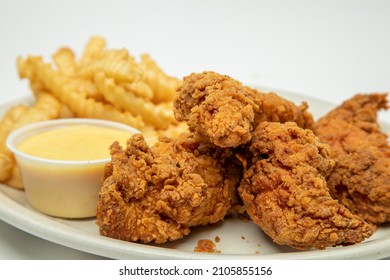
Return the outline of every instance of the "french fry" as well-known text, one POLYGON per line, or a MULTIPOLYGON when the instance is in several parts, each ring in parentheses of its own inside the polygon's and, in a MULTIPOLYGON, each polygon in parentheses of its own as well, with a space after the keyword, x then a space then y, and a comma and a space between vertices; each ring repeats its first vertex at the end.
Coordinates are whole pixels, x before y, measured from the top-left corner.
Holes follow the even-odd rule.
POLYGON ((36 98, 40 95, 43 94, 47 94, 49 93, 47 89, 44 87, 40 81, 36 81, 32 80, 30 82, 30 88, 33 94, 36 98))
POLYGON ((159 129, 167 128, 171 123, 175 123, 176 121, 174 117, 171 103, 162 103, 156 105, 139 97, 135 96, 132 92, 126 92, 124 88, 116 85, 114 79, 110 78, 106 78, 102 72, 95 74, 95 80, 97 88, 99 89, 104 96, 106 100, 113 104, 116 108, 131 112, 133 114, 139 116, 144 120, 146 125, 151 125, 159 129))
POLYGON ((57 99, 69 107, 70 110, 78 117, 93 118, 109 120, 125 123, 136 128, 142 128, 144 124, 140 117, 136 117, 127 112, 122 112, 118 110, 110 104, 106 104, 98 102, 79 93, 69 86, 66 78, 59 73, 53 70, 50 64, 43 63, 42 61, 34 61, 33 64, 38 79, 41 80, 45 87, 49 89, 57 99))
POLYGON ((5 139, 9 132, 25 124, 52 118, 66 118, 79 117, 105 119, 120 122, 135 127, 143 133, 150 144, 155 143, 160 136, 175 137, 180 133, 187 131, 187 127, 175 119, 172 108, 173 100, 176 90, 181 84, 181 80, 167 75, 148 54, 142 55, 139 62, 125 49, 108 49, 104 38, 95 35, 87 43, 79 60, 71 49, 66 47, 59 48, 52 56, 53 64, 45 62, 42 56, 36 56, 18 57, 17 62, 19 77, 28 80, 32 92, 36 99, 35 103, 31 106, 21 105, 10 109, 0 122, 0 181, 17 188, 23 188, 19 171, 12 153, 5 147, 5 139))
POLYGON ((181 122, 177 124, 172 124, 167 127, 169 128, 163 129, 157 129, 157 130, 152 126, 146 126, 140 130, 149 146, 153 146, 158 140, 161 137, 166 137, 175 139, 176 138, 183 133, 189 132, 187 124, 183 122, 181 122))
POLYGON ((145 99, 146 100, 151 100, 153 97, 153 91, 149 85, 143 81, 141 81, 143 80, 131 83, 119 83, 119 85, 126 89, 126 90, 134 93, 134 95, 138 96, 145 99))
POLYGON ((15 161, 13 166, 11 170, 11 176, 4 182, 8 185, 17 189, 24 189, 23 182, 21 177, 20 170, 18 166, 15 161))
POLYGON ((20 180, 12 179, 12 174, 17 174, 17 170, 14 170, 15 164, 15 160, 12 153, 7 149, 5 142, 6 137, 13 131, 18 128, 28 124, 40 121, 58 118, 60 111, 61 105, 55 98, 48 94, 40 94, 35 103, 31 106, 19 105, 11 108, 4 116, 0 123, 0 181, 10 181, 9 185, 15 183, 14 187, 18 187, 19 181, 20 180))
POLYGON ((31 82, 35 82, 36 80, 34 69, 31 65, 34 61, 42 61, 42 56, 28 56, 27 59, 23 59, 22 57, 18 57, 17 60, 17 65, 19 76, 20 79, 26 78, 31 82))
MULTIPOLYGON (((25 105, 18 105, 9 109, 4 116, 0 123, 0 154, 11 158, 12 154, 8 149, 5 144, 6 138, 10 132, 19 127, 19 123, 26 124, 25 117, 29 110, 29 107, 25 105)), ((3 161, 2 167, 6 169, 6 164, 4 164, 4 156, 3 161)))
POLYGON ((7 181, 12 175, 12 170, 15 164, 13 157, 8 156, 4 154, 0 153, 0 181, 3 182, 7 181))
POLYGON ((101 93, 99 93, 94 82, 90 79, 72 78, 73 79, 69 79, 68 84, 74 91, 78 92, 84 96, 88 98, 92 98, 96 101, 101 101, 105 100, 101 93))
POLYGON ((142 70, 135 64, 124 60, 122 61, 118 61, 112 60, 106 57, 105 59, 94 61, 80 68, 78 74, 81 78, 93 79, 96 72, 104 72, 106 76, 111 77, 120 82, 126 82, 131 83, 140 80, 142 74, 142 70))
POLYGON ((59 72, 67 76, 70 76, 75 74, 76 68, 75 56, 73 52, 73 51, 68 48, 60 48, 57 52, 53 54, 53 60, 59 72))
POLYGON ((91 60, 98 54, 102 52, 106 46, 106 42, 104 38, 98 36, 95 36, 91 37, 86 46, 83 52, 80 60, 80 64, 84 64, 91 60))
POLYGON ((22 105, 18 105, 11 108, 7 111, 0 123, 0 181, 5 181, 9 179, 12 173, 12 169, 15 163, 13 158, 13 154, 9 151, 6 145, 6 138, 13 129, 13 125, 24 115, 27 110, 27 106, 22 105))
POLYGON ((179 79, 169 76, 159 68, 153 59, 147 54, 143 54, 141 57, 140 66, 143 72, 142 80, 146 82, 152 89, 154 93, 153 100, 154 103, 168 102, 172 101, 176 93, 177 88, 180 86, 181 82, 179 79))
POLYGON ((105 60, 107 59, 113 61, 127 61, 127 62, 135 64, 136 60, 134 56, 130 55, 128 51, 125 49, 104 49, 99 52, 95 53, 93 57, 88 63, 84 63, 80 62, 79 65, 80 66, 86 65, 92 61, 105 60))
POLYGON ((189 132, 188 127, 188 125, 184 122, 179 122, 181 123, 173 124, 169 125, 168 128, 167 128, 163 130, 156 130, 158 137, 167 137, 175 139, 177 138, 183 133, 189 132))
POLYGON ((14 124, 13 129, 18 128, 27 124, 45 120, 55 119, 59 117, 61 107, 61 103, 55 98, 49 94, 41 94, 36 100, 34 104, 28 108, 26 113, 21 116, 18 121, 14 124))
POLYGON ((156 130, 153 126, 145 126, 140 130, 143 135, 145 139, 145 140, 149 146, 153 146, 158 140, 159 136, 156 130))

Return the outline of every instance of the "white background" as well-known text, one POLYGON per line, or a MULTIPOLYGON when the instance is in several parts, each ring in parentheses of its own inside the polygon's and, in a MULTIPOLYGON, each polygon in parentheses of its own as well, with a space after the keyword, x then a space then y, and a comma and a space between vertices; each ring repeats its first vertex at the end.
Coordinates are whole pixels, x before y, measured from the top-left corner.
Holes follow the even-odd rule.
MULTIPOLYGON (((104 36, 110 48, 127 48, 135 57, 147 51, 167 73, 180 78, 193 72, 211 70, 232 76, 246 84, 267 86, 291 91, 332 102, 337 104, 357 93, 384 92, 390 91, 390 1, 335 0, 321 1, 280 1, 252 0, 224 1, 201 0, 189 1, 136 1, 110 0, 76 1, 72 0, 60 1, 37 0, 31 1, 0 0, 0 104, 30 94, 26 81, 19 80, 16 69, 16 56, 43 55, 47 61, 60 46, 69 46, 79 55, 92 34, 104 36)), ((31 236, 0 222, 0 258, 95 258, 90 255, 68 249, 31 236)), ((381 119, 390 120, 390 113, 381 113, 381 119)))

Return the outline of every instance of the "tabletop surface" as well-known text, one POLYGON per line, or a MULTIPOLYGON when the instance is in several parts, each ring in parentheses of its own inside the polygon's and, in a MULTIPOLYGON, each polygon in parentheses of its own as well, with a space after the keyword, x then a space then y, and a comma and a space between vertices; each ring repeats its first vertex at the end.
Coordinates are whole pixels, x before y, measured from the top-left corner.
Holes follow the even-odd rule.
MULTIPOLYGON (((260 85, 295 92, 337 104, 357 93, 390 92, 390 1, 334 1, 311 1, 307 0, 291 1, 242 0, 238 1, 129 1, 120 0, 106 1, 95 0, 81 1, 70 0, 66 1, 4 1, 0 0, 0 36, 1 40, 0 59, 0 103, 4 103, 30 94, 27 84, 19 79, 16 69, 16 57, 39 54, 49 57, 59 46, 67 46, 80 52, 89 38, 95 34, 105 37, 109 46, 115 48, 125 48, 135 55, 149 53, 166 72, 173 76, 182 77, 190 73, 211 70, 231 76, 249 85, 260 85)), ((26 233, 2 221, 0 215, 0 259, 102 259, 102 257, 64 247, 26 233)), ((390 112, 380 114, 381 120, 390 121, 390 112)))

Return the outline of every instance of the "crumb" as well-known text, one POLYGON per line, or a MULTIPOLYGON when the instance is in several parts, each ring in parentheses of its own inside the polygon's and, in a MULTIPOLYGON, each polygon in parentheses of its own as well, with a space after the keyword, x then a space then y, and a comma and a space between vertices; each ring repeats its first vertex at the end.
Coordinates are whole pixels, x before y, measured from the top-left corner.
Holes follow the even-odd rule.
POLYGON ((241 239, 244 240, 245 240, 245 236, 241 236, 241 239))
POLYGON ((257 255, 261 253, 259 251, 255 251, 256 256, 257 255))
POLYGON ((219 240, 221 240, 219 236, 217 236, 215 238, 215 242, 217 243, 221 241, 219 240))
POLYGON ((239 218, 240 220, 246 223, 247 223, 251 220, 250 219, 247 215, 240 215, 239 218))
POLYGON ((194 250, 196 252, 201 252, 214 253, 218 253, 221 251, 215 251, 215 247, 216 247, 215 243, 211 240, 207 239, 203 239, 199 240, 194 250))

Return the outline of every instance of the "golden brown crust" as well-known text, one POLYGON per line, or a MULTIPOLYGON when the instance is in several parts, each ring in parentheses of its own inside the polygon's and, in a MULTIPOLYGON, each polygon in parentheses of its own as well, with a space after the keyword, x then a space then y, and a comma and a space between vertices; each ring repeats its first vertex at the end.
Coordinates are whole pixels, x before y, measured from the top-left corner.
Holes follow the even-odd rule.
POLYGON ((377 111, 381 109, 387 109, 387 94, 358 94, 345 102, 320 119, 315 126, 316 133, 323 142, 331 145, 332 156, 337 162, 337 166, 333 171, 328 181, 331 194, 352 211, 372 223, 377 224, 390 221, 390 148, 387 141, 387 135, 382 132, 377 121, 377 111))
MULTIPOLYGON (((130 138, 125 149, 116 143, 111 146, 112 161, 106 167, 104 181, 99 200, 97 219, 101 234, 129 241, 163 243, 181 238, 190 233, 190 227, 221 221, 228 212, 244 209, 240 203, 244 203, 247 212, 252 220, 277 243, 300 249, 323 249, 330 246, 357 244, 373 234, 374 227, 352 212, 330 195, 326 180, 331 173, 335 165, 328 145, 321 143, 313 131, 313 118, 307 111, 308 106, 305 102, 298 106, 272 93, 265 94, 245 86, 230 77, 211 72, 204 72, 200 74, 192 74, 186 77, 174 101, 175 117, 180 121, 186 121, 191 133, 181 135, 176 140, 162 137, 154 146, 148 146, 141 134, 130 138)), ((213 250, 207 242, 197 247, 213 250)), ((368 113, 365 118, 373 118, 368 113)))
POLYGON ((97 223, 103 235, 125 240, 132 241, 163 243, 181 238, 190 232, 190 227, 218 222, 224 218, 236 200, 236 189, 241 175, 235 171, 230 173, 231 167, 225 165, 225 161, 230 156, 230 152, 197 140, 191 135, 184 135, 177 140, 163 139, 151 147, 147 145, 142 135, 138 134, 129 139, 127 149, 122 149, 116 142, 111 146, 112 161, 106 168, 105 180, 100 194, 97 215, 97 223))
POLYGON ((174 100, 174 109, 175 117, 180 121, 187 121, 190 130, 195 132, 202 137, 220 147, 236 147, 250 141, 253 128, 262 121, 275 121, 279 122, 296 121, 301 127, 310 128, 313 123, 313 118, 307 111, 307 103, 297 106, 291 102, 273 93, 266 94, 243 85, 238 81, 228 76, 209 71, 201 73, 194 73, 184 78, 183 83, 178 90, 174 100))
POLYGON ((215 249, 216 245, 215 244, 212 240, 206 239, 200 239, 202 240, 198 240, 196 247, 194 248, 194 252, 212 253, 220 253, 220 251, 216 251, 215 249))
POLYGON ((320 143, 312 131, 299 128, 295 123, 288 123, 284 124, 267 122, 263 122, 256 128, 252 140, 251 150, 254 155, 253 163, 246 172, 239 188, 240 195, 252 220, 278 244, 288 245, 298 249, 308 249, 312 248, 323 249, 330 246, 354 244, 362 241, 373 233, 373 228, 362 219, 354 215, 345 207, 332 198, 327 189, 325 176, 334 167, 334 162, 330 157, 329 146, 320 143))

